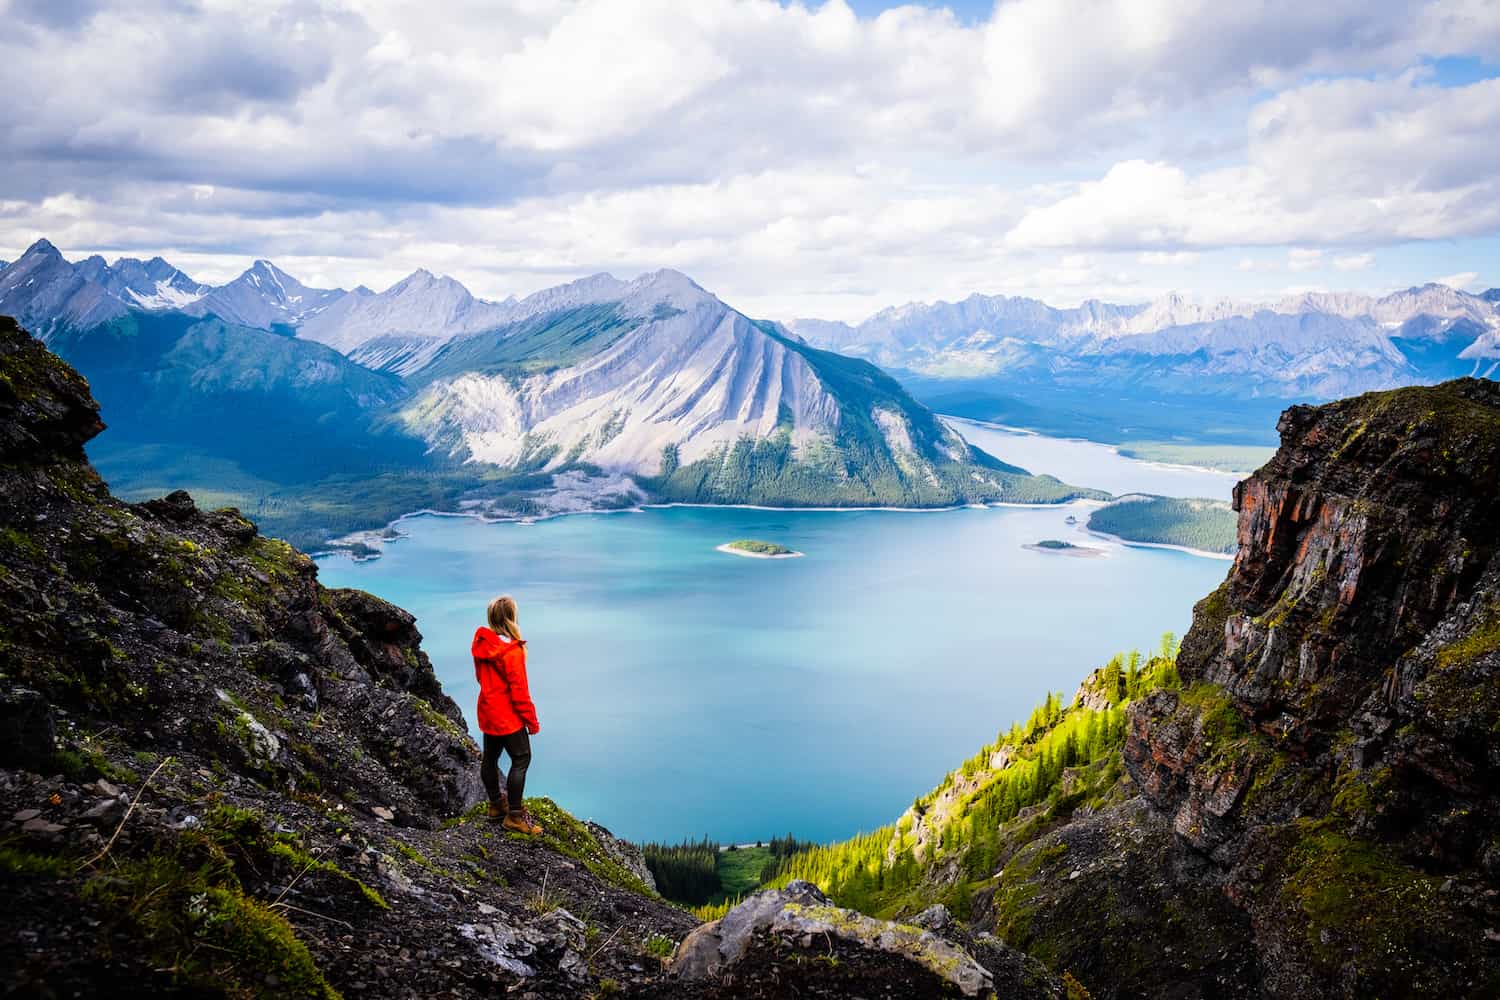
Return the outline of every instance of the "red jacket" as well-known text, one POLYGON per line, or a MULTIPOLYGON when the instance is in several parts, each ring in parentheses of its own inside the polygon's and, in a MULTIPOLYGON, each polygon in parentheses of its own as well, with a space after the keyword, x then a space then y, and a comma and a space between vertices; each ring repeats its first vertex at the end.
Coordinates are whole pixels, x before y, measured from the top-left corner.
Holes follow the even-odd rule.
POLYGON ((479 728, 484 733, 492 735, 509 735, 525 727, 532 735, 539 732, 539 721, 528 688, 525 660, 525 642, 503 639, 488 627, 480 627, 475 634, 471 649, 474 660, 476 677, 480 687, 477 710, 479 728))

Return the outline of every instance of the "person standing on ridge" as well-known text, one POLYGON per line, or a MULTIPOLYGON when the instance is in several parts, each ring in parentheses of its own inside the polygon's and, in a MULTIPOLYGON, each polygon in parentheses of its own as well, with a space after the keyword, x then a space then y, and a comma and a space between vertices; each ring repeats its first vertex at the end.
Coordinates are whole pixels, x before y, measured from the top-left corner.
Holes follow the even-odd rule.
POLYGON ((483 735, 481 777, 489 798, 488 819, 501 822, 504 829, 539 836, 544 828, 534 822, 524 804, 524 786, 531 757, 530 736, 539 733, 539 720, 528 689, 524 643, 517 622, 517 604, 513 597, 504 594, 491 601, 487 610, 488 627, 477 628, 471 649, 480 690, 477 708, 478 725, 483 735), (502 789, 499 759, 502 749, 511 757, 511 767, 502 789))

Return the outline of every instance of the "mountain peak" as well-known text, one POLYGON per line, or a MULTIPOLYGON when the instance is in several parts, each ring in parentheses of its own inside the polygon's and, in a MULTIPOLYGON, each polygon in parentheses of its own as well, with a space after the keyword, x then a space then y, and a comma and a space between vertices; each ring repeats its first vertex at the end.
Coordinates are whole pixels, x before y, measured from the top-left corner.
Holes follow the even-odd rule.
POLYGON ((39 238, 26 250, 23 256, 42 255, 61 258, 61 252, 47 238, 39 238))
POLYGON ((384 294, 395 295, 413 292, 441 291, 445 290, 462 293, 463 297, 469 295, 467 288, 460 282, 450 276, 444 275, 437 275, 425 268, 418 268, 389 288, 384 294))
POLYGON ((630 313, 644 316, 651 315, 663 307, 678 310, 687 311, 706 304, 724 306, 720 300, 683 272, 668 267, 641 274, 626 285, 623 291, 622 305, 630 313))

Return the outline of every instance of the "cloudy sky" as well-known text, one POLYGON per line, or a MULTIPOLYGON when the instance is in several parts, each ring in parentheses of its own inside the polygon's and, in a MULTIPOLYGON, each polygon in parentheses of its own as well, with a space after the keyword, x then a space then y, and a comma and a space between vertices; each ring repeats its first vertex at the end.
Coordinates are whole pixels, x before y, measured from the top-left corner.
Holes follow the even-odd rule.
POLYGON ((486 297, 521 294, 591 272, 681 268, 740 309, 767 317, 859 318, 885 305, 982 293, 1032 294, 1061 305, 1092 297, 1138 302, 1175 288, 1203 298, 1265 296, 1314 287, 1382 291, 1436 279, 1475 290, 1500 284, 1500 6, 1493 0, 1258 2, 1160 0, 782 4, 765 0, 411 0, 132 0, 0 0, 0 260, 45 234, 70 257, 163 254, 200 280, 225 281, 262 256, 310 283, 384 287, 419 265, 453 275, 486 297))

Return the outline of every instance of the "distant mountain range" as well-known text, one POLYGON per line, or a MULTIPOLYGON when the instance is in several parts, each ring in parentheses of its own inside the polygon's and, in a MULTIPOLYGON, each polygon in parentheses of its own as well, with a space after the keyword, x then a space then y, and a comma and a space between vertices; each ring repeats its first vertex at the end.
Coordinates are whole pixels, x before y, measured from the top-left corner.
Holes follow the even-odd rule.
MULTIPOLYGON (((418 506, 447 506, 498 514, 547 512, 547 491, 567 493, 567 505, 665 500, 728 503, 931 506, 997 500, 1045 502, 1097 493, 1026 473, 970 446, 875 365, 812 347, 774 323, 749 319, 676 271, 658 271, 626 282, 601 274, 502 303, 477 299, 456 281, 420 270, 383 292, 310 288, 264 259, 224 286, 203 286, 162 259, 70 262, 45 239, 0 271, 0 306, 88 376, 115 429, 97 441, 95 459, 121 490, 156 488, 161 463, 251 504, 261 516, 340 505, 349 515, 324 519, 343 528, 373 526, 418 506)), ((280 527, 312 545, 314 524, 298 516, 280 527)))
MULTIPOLYGON (((477 298, 455 279, 419 270, 384 291, 312 288, 263 259, 223 286, 206 286, 161 258, 71 261, 41 239, 0 271, 0 313, 12 314, 88 376, 115 424, 96 457, 122 490, 168 457, 240 483, 274 511, 324 502, 316 489, 284 503, 284 484, 379 475, 400 486, 392 506, 456 505, 498 513, 556 510, 535 500, 539 489, 567 492, 573 505, 661 500, 826 505, 878 504, 924 506, 988 500, 1048 501, 1080 493, 1048 477, 1032 477, 970 446, 935 416, 933 410, 1115 441, 1235 442, 1263 439, 1284 404, 1465 375, 1493 376, 1500 367, 1500 289, 1474 296, 1436 283, 1382 297, 1313 292, 1270 303, 1198 302, 1176 295, 1134 306, 1092 301, 1064 310, 1030 298, 991 296, 886 309, 857 325, 806 319, 785 325, 749 318, 675 271, 659 271, 625 282, 604 273, 503 302, 477 298)), ((368 521, 349 498, 350 523, 368 521)))
POLYGON ((1262 304, 1221 300, 1203 305, 1175 294, 1144 305, 1120 305, 1091 300, 1075 308, 1058 309, 1031 298, 973 295, 959 302, 915 303, 882 311, 856 325, 812 319, 791 321, 790 328, 813 344, 868 359, 888 369, 937 380, 1018 379, 1072 388, 1103 386, 1169 394, 1290 399, 1322 399, 1467 375, 1493 377, 1500 366, 1500 288, 1476 296, 1437 283, 1381 296, 1313 292, 1262 304))

